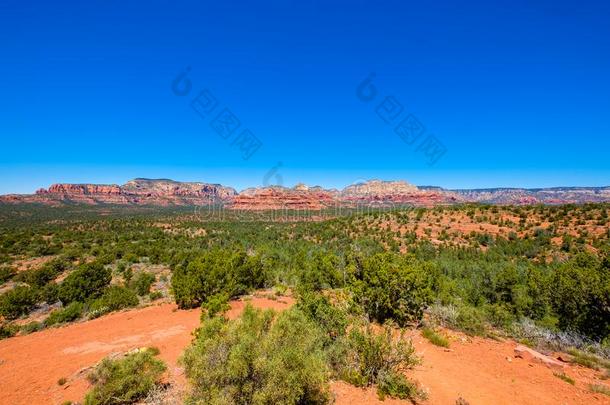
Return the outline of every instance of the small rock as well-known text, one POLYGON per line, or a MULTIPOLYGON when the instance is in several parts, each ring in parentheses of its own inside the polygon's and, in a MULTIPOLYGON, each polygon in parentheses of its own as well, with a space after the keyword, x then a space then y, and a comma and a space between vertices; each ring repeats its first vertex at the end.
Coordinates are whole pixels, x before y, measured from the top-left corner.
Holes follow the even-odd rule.
POLYGON ((514 350, 516 358, 521 358, 527 361, 535 362, 543 364, 549 368, 557 370, 563 370, 564 365, 558 361, 550 357, 522 345, 518 345, 514 350))

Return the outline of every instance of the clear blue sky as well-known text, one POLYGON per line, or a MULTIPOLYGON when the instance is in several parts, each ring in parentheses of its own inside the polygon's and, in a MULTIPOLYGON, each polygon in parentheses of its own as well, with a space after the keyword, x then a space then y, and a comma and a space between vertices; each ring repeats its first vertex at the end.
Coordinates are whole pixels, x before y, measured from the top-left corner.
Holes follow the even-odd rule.
POLYGON ((168 1, 124 2, 117 0, 57 2, 3 0, 0 6, 0 135, 0 193, 29 192, 53 182, 84 182, 121 183, 134 177, 163 177, 224 183, 239 188, 261 184, 266 173, 280 161, 279 173, 287 186, 300 181, 337 188, 367 178, 404 179, 420 185, 429 184, 451 187, 610 185, 610 1, 482 1, 478 2, 334 1, 168 1), (411 113, 433 134, 447 150, 433 167, 417 145, 404 142, 375 112, 378 104, 391 95, 405 107, 401 118, 411 113), (212 129, 211 120, 227 106, 242 123, 237 132, 226 140, 212 129), (250 129, 263 145, 246 161, 232 138, 243 129, 250 129), (219 101, 212 115, 202 119, 188 103, 205 88, 219 101), (356 97, 356 87, 373 71, 377 98, 367 103, 356 97), (172 93, 172 80, 188 66, 191 91, 184 97, 172 93))

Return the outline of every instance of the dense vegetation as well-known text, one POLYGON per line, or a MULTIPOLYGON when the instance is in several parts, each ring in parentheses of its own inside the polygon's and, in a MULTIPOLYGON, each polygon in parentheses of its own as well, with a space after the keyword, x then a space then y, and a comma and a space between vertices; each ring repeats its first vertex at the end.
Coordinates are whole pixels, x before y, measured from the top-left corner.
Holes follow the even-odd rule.
MULTIPOLYGON (((295 334, 308 323, 315 324, 315 334, 298 337, 302 351, 303 370, 320 360, 337 376, 358 385, 378 384, 386 394, 398 396, 415 390, 401 377, 400 367, 387 358, 400 357, 390 341, 376 341, 365 322, 392 322, 398 327, 426 325, 430 338, 442 343, 432 332, 440 325, 479 335, 509 334, 523 340, 572 345, 608 356, 610 343, 610 205, 604 204, 577 206, 498 207, 475 205, 371 212, 316 221, 312 216, 288 220, 266 218, 263 214, 224 213, 221 219, 180 210, 154 210, 147 208, 133 212, 107 207, 99 209, 77 207, 59 208, 0 206, 0 314, 4 319, 0 332, 3 338, 18 332, 28 333, 47 326, 96 316, 169 296, 182 308, 202 306, 207 314, 195 344, 184 360, 193 365, 208 361, 213 341, 224 341, 229 351, 248 347, 247 335, 255 335, 281 346, 275 327, 295 334), (282 290, 289 288, 300 298, 296 309, 282 316, 250 313, 237 324, 213 316, 224 310, 228 299, 252 290, 273 287, 282 290), (385 368, 369 370, 360 365, 389 350, 392 355, 380 355, 385 368), (50 314, 42 324, 26 323, 30 314, 41 311, 50 314), (328 297, 340 297, 341 309, 328 303, 328 297)), ((323 381, 314 388, 307 386, 282 386, 271 382, 265 364, 257 364, 257 388, 251 387, 248 395, 289 395, 293 392, 324 398, 324 380, 312 370, 311 381, 323 381)), ((200 386, 193 395, 211 402, 233 391, 235 384, 247 384, 252 375, 232 378, 229 383, 210 372, 209 376, 190 373, 200 386)), ((224 363, 226 373, 239 372, 224 363)), ((239 360, 245 365, 255 357, 239 360)))

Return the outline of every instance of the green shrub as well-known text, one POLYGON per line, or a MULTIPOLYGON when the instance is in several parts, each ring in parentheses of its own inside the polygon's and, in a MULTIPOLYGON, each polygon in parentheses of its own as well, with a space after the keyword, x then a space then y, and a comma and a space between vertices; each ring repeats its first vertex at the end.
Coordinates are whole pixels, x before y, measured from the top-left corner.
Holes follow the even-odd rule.
POLYGON ((331 341, 335 340, 340 337, 345 335, 348 322, 346 312, 332 305, 329 299, 323 295, 318 293, 307 292, 299 295, 297 304, 297 308, 300 310, 326 334, 331 341))
POLYGON ((448 339, 438 333, 432 328, 427 327, 422 329, 422 336, 428 340, 434 345, 446 348, 450 346, 448 339))
POLYGON ((7 320, 12 320, 29 313, 35 306, 39 298, 39 294, 34 288, 27 286, 18 286, 0 296, 0 315, 4 316, 7 320))
POLYGON ((109 285, 111 278, 111 271, 98 263, 86 264, 71 272, 61 284, 58 295, 60 300, 66 305, 72 302, 77 301, 82 302, 99 297, 103 292, 104 288, 109 285))
POLYGON ((154 291, 149 294, 149 298, 152 302, 153 301, 163 298, 163 293, 160 291, 154 291))
POLYGON ((42 330, 43 328, 44 330, 44 324, 36 321, 32 321, 22 326, 20 329, 21 334, 25 335, 42 330))
POLYGON ((196 339, 186 351, 182 360, 193 390, 187 403, 194 404, 321 404, 329 402, 328 371, 322 346, 322 336, 314 324, 296 309, 287 310, 277 316, 271 311, 260 311, 247 306, 240 318, 232 322, 220 317, 206 319, 196 334, 196 339))
POLYGON ((152 285, 155 281, 155 277, 153 274, 146 272, 140 272, 135 275, 130 281, 129 286, 134 289, 139 296, 143 296, 149 293, 152 285))
POLYGON ((601 260, 590 254, 580 253, 568 262, 563 264, 556 269, 552 292, 554 309, 559 319, 559 327, 563 330, 570 329, 575 330, 598 339, 602 339, 610 335, 610 260, 601 260))
POLYGON ((406 378, 403 374, 397 372, 393 372, 388 372, 380 373, 378 380, 378 386, 377 391, 378 395, 382 401, 388 396, 393 398, 397 398, 405 400, 409 400, 414 403, 418 401, 427 399, 427 393, 421 389, 413 382, 406 378))
POLYGON ((419 360, 415 353, 415 349, 410 341, 401 336, 397 339, 392 338, 392 328, 386 325, 380 333, 375 333, 369 324, 360 327, 355 326, 350 330, 346 337, 341 343, 344 347, 344 358, 336 371, 340 378, 356 386, 368 386, 379 383, 380 376, 395 373, 399 374, 410 369, 419 364, 419 360))
POLYGON ((15 279, 26 283, 33 287, 44 287, 45 285, 53 280, 63 272, 70 265, 66 260, 59 258, 61 259, 54 259, 44 264, 40 269, 34 270, 29 270, 19 273, 15 278, 15 279))
POLYGON ((3 324, 5 325, 0 325, 0 340, 12 337, 17 333, 19 329, 16 325, 10 324, 3 324))
POLYGON ((45 325, 52 325, 60 323, 65 323, 73 321, 77 319, 82 315, 83 311, 83 304, 79 302, 73 302, 64 308, 53 311, 45 321, 45 325))
POLYGON ((575 385, 575 380, 570 377, 564 373, 554 373, 554 376, 572 385, 575 385))
POLYGON ((156 386, 160 384, 162 375, 166 369, 165 364, 154 357, 154 352, 146 349, 134 353, 128 354, 125 358, 117 360, 104 359, 87 378, 93 385, 92 390, 86 395, 84 405, 90 405, 132 404, 143 398, 156 386))
POLYGON ((59 289, 60 291, 59 285, 54 282, 50 282, 44 286, 40 292, 40 300, 47 303, 51 304, 56 303, 59 299, 59 289))
POLYGON ((205 317, 212 318, 225 312, 230 309, 229 298, 227 294, 223 293, 219 293, 211 296, 201 305, 202 312, 201 316, 203 321, 205 317))
POLYGON ((7 266, 1 266, 0 269, 0 284, 1 284, 9 280, 16 274, 15 270, 11 267, 7 266))
POLYGON ((111 312, 131 307, 137 306, 139 302, 137 295, 130 289, 118 286, 111 286, 105 289, 101 297, 93 301, 89 306, 89 312, 92 318, 111 312))
POLYGON ((497 304, 490 305, 485 308, 487 314, 487 318, 493 326, 504 329, 509 329, 512 324, 515 320, 515 316, 503 305, 495 303, 497 304))
POLYGON ((431 300, 431 293, 428 275, 431 269, 426 269, 423 265, 397 254, 384 253, 375 255, 363 261, 360 277, 354 284, 353 290, 356 302, 360 304, 368 315, 379 322, 383 322, 389 319, 393 320, 401 326, 418 321, 422 318, 424 309, 431 300))
POLYGON ((610 360, 604 359, 593 354, 584 352, 573 348, 568 350, 568 352, 572 357, 571 362, 589 368, 596 370, 605 369, 610 369, 610 360))
POLYGON ((225 293, 230 297, 244 293, 251 288, 257 288, 263 286, 265 280, 261 265, 257 257, 249 257, 244 251, 237 250, 214 249, 198 256, 186 264, 175 268, 172 277, 172 289, 176 302, 180 308, 193 308, 206 301, 209 296, 220 293, 225 293))
POLYGON ((485 323, 485 317, 482 310, 471 306, 463 306, 459 308, 457 317, 456 324, 452 326, 470 335, 483 336, 486 334, 487 329, 485 323))

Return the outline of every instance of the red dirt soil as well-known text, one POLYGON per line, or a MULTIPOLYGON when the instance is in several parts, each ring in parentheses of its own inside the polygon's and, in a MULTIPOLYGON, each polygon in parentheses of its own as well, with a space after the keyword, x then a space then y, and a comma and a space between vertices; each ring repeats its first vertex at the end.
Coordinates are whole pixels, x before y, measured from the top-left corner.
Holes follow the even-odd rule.
MULTIPOLYGON (((184 382, 182 371, 177 365, 177 359, 192 340, 191 332, 200 324, 200 310, 177 310, 175 304, 163 304, 108 315, 94 320, 46 330, 28 335, 11 338, 0 341, 0 405, 60 404, 66 400, 81 401, 89 388, 86 376, 89 368, 111 353, 125 352, 135 348, 153 346, 160 348, 160 356, 168 365, 170 381, 184 382), (60 378, 66 378, 67 382, 61 386, 57 383, 60 378)), ((293 299, 283 297, 276 300, 256 297, 249 300, 232 302, 228 316, 232 318, 238 316, 248 302, 258 308, 284 309, 293 304, 293 299)))
MULTIPOLYGON (((46 330, 29 335, 0 341, 0 404, 59 404, 66 400, 81 401, 89 387, 85 377, 89 368, 111 353, 127 351, 138 347, 155 346, 160 349, 160 357, 168 363, 170 381, 183 385, 184 377, 177 363, 177 359, 192 339, 191 333, 199 324, 199 310, 181 311, 170 303, 107 315, 95 320, 46 330), (60 378, 67 378, 67 383, 61 386, 57 383, 60 378)), ((565 373, 577 382, 572 386, 553 375, 553 371, 543 365, 514 357, 514 348, 518 345, 511 341, 500 342, 479 338, 467 339, 462 335, 449 332, 452 341, 449 351, 431 344, 413 331, 413 341, 424 362, 408 375, 430 393, 426 404, 454 404, 460 396, 471 404, 610 404, 610 398, 587 391, 589 384, 608 384, 597 379, 595 371, 571 365, 565 367, 565 373)), ((411 402, 387 399, 383 402, 378 399, 374 389, 360 389, 341 382, 331 383, 337 405, 384 404, 388 405, 407 404, 411 402)), ((258 296, 251 299, 232 302, 228 317, 236 318, 248 302, 259 308, 285 309, 294 303, 293 299, 284 297, 274 300, 258 296)))

